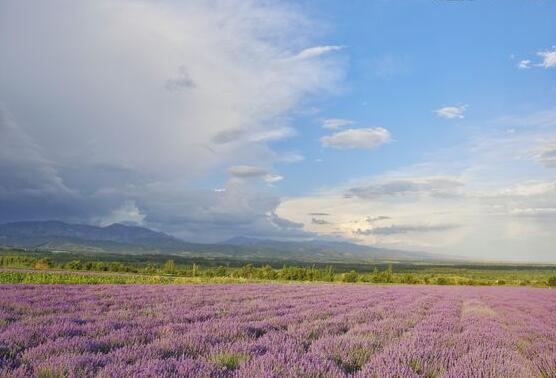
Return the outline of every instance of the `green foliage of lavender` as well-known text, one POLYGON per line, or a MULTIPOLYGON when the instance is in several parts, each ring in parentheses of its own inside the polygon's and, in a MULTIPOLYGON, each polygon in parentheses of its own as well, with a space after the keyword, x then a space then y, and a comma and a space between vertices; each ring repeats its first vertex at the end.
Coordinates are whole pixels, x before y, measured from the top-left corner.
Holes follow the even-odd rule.
POLYGON ((234 285, 0 285, 0 377, 21 377, 326 377, 330 378, 365 377, 432 377, 443 378, 476 377, 556 377, 556 291, 549 289, 497 287, 429 286, 410 286, 245 284, 234 285))

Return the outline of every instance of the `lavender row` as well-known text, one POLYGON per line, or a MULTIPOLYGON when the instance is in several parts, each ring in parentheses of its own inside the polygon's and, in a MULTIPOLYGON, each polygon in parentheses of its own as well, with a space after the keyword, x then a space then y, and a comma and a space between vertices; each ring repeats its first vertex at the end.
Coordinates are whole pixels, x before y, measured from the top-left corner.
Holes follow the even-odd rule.
POLYGON ((0 377, 162 377, 185 376, 216 377, 556 377, 556 291, 550 289, 471 287, 410 287, 350 285, 206 285, 172 286, 0 285, 0 377))

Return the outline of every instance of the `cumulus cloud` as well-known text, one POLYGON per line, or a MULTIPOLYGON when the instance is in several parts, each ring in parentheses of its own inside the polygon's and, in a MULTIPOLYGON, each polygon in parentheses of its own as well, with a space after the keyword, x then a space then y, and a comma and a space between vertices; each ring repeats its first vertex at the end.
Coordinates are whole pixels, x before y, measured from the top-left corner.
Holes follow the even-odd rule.
POLYGON ((349 129, 327 136, 321 137, 321 143, 323 146, 338 149, 364 149, 373 150, 381 145, 391 141, 391 136, 389 131, 380 127, 377 128, 349 129))
POLYGON ((115 223, 142 225, 144 220, 146 216, 137 206, 134 201, 126 200, 123 205, 113 210, 112 213, 105 217, 101 218, 98 223, 102 226, 106 226, 115 223))
POLYGON ((537 55, 541 57, 542 59, 541 63, 538 65, 544 68, 550 68, 556 66, 556 46, 552 46, 552 50, 549 49, 542 51, 537 52, 537 55))
POLYGON ((448 106, 440 108, 434 111, 438 117, 448 119, 460 119, 464 118, 464 114, 468 107, 468 105, 461 105, 459 106, 448 106))
POLYGON ((546 69, 556 67, 556 46, 552 46, 552 48, 543 50, 536 53, 537 56, 540 57, 540 61, 537 63, 532 62, 531 59, 524 59, 519 62, 518 67, 520 69, 528 69, 534 67, 541 67, 546 69))
POLYGON ((335 118, 331 118, 329 119, 325 119, 322 124, 322 127, 326 129, 335 130, 342 127, 351 125, 355 123, 354 121, 345 119, 335 118))

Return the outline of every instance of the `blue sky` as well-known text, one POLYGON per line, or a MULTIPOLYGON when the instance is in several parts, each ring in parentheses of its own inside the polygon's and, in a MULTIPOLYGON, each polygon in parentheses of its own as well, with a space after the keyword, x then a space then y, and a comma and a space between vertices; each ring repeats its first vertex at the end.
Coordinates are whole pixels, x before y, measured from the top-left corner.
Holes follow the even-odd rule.
POLYGON ((555 261, 556 171, 556 3, 552 1, 288 1, 202 1, 166 2, 105 0, 86 3, 54 1, 35 4, 8 0, 0 2, 0 49, 11 52, 0 61, 0 222, 48 219, 104 225, 116 222, 139 224, 194 241, 213 242, 240 235, 276 239, 334 239, 392 248, 427 250, 450 255, 525 261, 555 261))
POLYGON ((350 6, 334 1, 302 3, 328 26, 325 41, 346 47, 339 53, 346 61, 346 79, 340 94, 322 99, 314 105, 321 110, 317 116, 299 117, 295 121, 302 138, 281 143, 279 148, 294 148, 307 152, 307 163, 283 168, 286 174, 297 178, 283 184, 288 193, 297 194, 309 187, 332 184, 359 175, 368 175, 425 160, 428 152, 462 142, 477 132, 479 122, 514 113, 540 111, 553 106, 556 96, 554 73, 541 70, 516 71, 517 62, 553 45, 556 28, 552 16, 556 11, 554 2, 514 2, 503 4, 476 1, 354 2, 350 6), (318 127, 320 118, 341 118, 353 120, 357 127, 383 126, 390 130, 395 141, 370 154, 366 151, 340 152, 320 148, 318 139, 327 132, 318 127), (469 105, 464 120, 450 121, 436 117, 432 110, 453 104, 469 105), (314 163, 317 158, 326 159, 328 164, 314 163), (316 174, 304 174, 308 170, 316 174))

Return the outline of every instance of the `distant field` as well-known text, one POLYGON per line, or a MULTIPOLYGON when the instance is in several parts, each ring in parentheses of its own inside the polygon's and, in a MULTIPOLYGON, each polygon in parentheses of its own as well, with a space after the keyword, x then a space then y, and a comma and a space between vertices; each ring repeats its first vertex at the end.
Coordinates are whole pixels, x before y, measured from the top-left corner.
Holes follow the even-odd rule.
POLYGON ((97 254, 59 253, 40 251, 0 250, 0 283, 64 283, 119 284, 128 283, 159 284, 213 282, 221 283, 273 281, 316 282, 336 282, 394 284, 468 285, 473 286, 522 286, 543 287, 556 286, 556 266, 552 265, 468 264, 449 265, 445 264, 424 264, 405 262, 389 263, 383 261, 335 264, 305 264, 293 261, 289 265, 283 262, 205 259, 186 259, 170 255, 140 255, 130 256, 97 254))
POLYGON ((556 370, 556 291, 549 289, 482 287, 384 286, 320 284, 308 285, 246 285, 127 286, 55 285, 0 285, 0 376, 80 377, 189 376, 212 377, 507 377, 555 377, 556 370))

